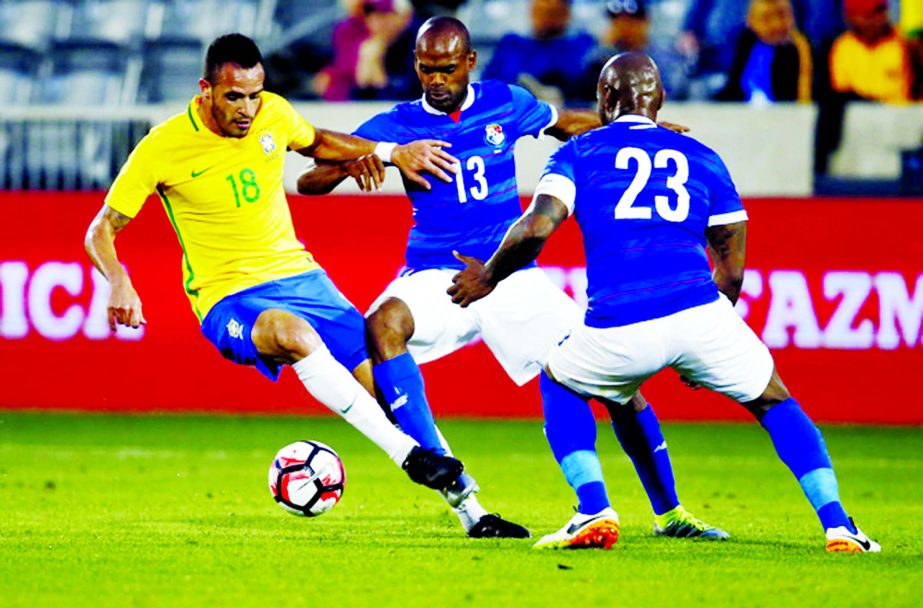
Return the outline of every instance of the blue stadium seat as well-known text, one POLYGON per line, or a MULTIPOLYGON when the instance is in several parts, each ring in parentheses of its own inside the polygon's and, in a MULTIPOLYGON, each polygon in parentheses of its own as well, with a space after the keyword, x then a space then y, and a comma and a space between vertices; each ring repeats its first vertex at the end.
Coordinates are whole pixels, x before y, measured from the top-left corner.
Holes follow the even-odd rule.
POLYGON ((84 44, 91 45, 108 45, 125 48, 140 46, 147 26, 150 3, 146 0, 83 0, 75 4, 68 33, 64 41, 74 45, 84 44))
POLYGON ((183 43, 153 42, 147 45, 144 55, 144 67, 141 78, 142 86, 142 98, 149 103, 176 101, 185 102, 198 92, 197 82, 203 76, 204 48, 200 42, 183 43))
POLYGON ((206 44, 219 35, 231 32, 239 32, 249 36, 256 36, 259 22, 261 3, 257 0, 167 0, 163 5, 163 12, 159 30, 151 38, 156 40, 171 41, 196 41, 206 44))
POLYGON ((122 105, 134 103, 137 92, 137 83, 141 63, 134 57, 121 51, 104 47, 62 47, 56 49, 51 73, 40 80, 37 101, 41 103, 91 106, 122 105))
POLYGON ((21 2, 8 2, 0 3, 0 48, 27 50, 36 53, 43 53, 47 50, 53 39, 56 31, 59 2, 47 1, 33 1, 25 0, 21 2))

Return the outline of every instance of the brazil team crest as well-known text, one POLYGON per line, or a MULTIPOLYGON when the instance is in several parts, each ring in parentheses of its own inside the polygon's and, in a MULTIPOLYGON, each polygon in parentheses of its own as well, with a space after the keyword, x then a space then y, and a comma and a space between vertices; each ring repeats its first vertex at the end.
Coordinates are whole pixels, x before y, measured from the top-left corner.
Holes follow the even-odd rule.
POLYGON ((493 123, 485 126, 485 141, 494 146, 501 146, 505 140, 505 136, 501 124, 493 123))
POLYGON ((260 136, 259 140, 263 150, 265 154, 269 155, 273 153, 276 149, 276 145, 272 136, 271 132, 266 132, 260 136))

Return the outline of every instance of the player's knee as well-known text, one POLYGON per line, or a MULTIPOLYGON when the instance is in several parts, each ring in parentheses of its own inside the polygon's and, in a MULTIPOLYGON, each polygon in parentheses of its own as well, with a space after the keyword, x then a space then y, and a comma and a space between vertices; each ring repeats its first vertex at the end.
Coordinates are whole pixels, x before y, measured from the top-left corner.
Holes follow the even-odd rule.
POLYGON ((321 338, 307 321, 295 315, 281 311, 266 311, 258 317, 253 330, 253 341, 260 353, 266 355, 278 358, 287 362, 292 362, 302 359, 323 346, 321 338))
POLYGON ((414 327, 412 314, 404 302, 395 298, 389 298, 383 302, 369 313, 366 318, 366 327, 370 342, 374 347, 403 346, 413 333, 414 327))

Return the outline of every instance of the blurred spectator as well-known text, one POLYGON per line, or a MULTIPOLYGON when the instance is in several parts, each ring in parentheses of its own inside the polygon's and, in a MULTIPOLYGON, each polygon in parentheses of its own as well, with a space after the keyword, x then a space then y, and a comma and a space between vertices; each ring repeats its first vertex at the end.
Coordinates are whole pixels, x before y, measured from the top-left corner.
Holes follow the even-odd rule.
POLYGON ((601 69, 612 56, 624 52, 644 52, 651 56, 659 68, 666 93, 672 99, 684 97, 686 78, 686 65, 681 56, 667 46, 651 47, 649 34, 651 16, 648 12, 646 0, 609 0, 604 4, 609 18, 608 26, 599 37, 599 45, 594 52, 587 71, 582 97, 589 102, 595 100, 596 86, 601 69))
POLYGON ((923 3, 919 0, 905 0, 901 6, 900 22, 902 31, 906 34, 914 72, 914 82, 912 97, 918 100, 923 99, 923 3))
POLYGON ((418 82, 413 72, 412 52, 414 31, 412 10, 406 0, 345 0, 348 17, 335 27, 333 35, 333 62, 318 73, 313 84, 315 91, 327 101, 342 101, 352 99, 407 99, 419 93, 418 82))
POLYGON ((906 40, 889 21, 887 0, 844 0, 844 8, 849 30, 836 39, 830 53, 830 74, 832 87, 835 92, 863 99, 888 103, 905 103, 911 100, 912 70, 911 59, 906 40))
POLYGON ((738 40, 735 58, 729 73, 726 86, 716 97, 722 101, 743 101, 758 104, 786 101, 811 102, 812 64, 810 45, 804 35, 796 29, 794 16, 790 0, 751 0, 747 20, 747 26, 738 40))
POLYGON ((698 98, 710 98, 725 85, 725 79, 734 61, 736 42, 746 23, 747 5, 746 0, 691 0, 686 16, 682 33, 677 42, 677 47, 695 67, 694 76, 697 82, 690 94, 698 98))
POLYGON ((557 105, 583 97, 583 79, 575 76, 584 74, 596 45, 594 38, 586 32, 569 33, 570 0, 531 0, 532 35, 527 37, 511 33, 501 38, 482 76, 483 79, 495 79, 505 82, 524 86, 541 99, 557 105))

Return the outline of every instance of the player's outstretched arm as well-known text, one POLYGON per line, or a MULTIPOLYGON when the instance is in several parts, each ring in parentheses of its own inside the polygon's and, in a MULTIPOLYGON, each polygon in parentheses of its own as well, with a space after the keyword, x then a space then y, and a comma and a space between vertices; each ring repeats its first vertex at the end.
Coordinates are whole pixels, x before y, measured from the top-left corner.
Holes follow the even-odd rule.
POLYGON ((486 264, 477 259, 454 252, 457 259, 465 263, 467 267, 453 277, 453 285, 447 290, 453 302, 465 307, 489 294, 499 282, 535 259, 542 249, 546 241, 568 216, 568 209, 562 201, 553 196, 545 194, 538 194, 524 214, 511 226, 497 250, 486 264))
POLYGON ((343 161, 353 160, 372 154, 380 156, 382 161, 390 162, 397 166, 408 179, 429 190, 431 184, 420 174, 426 171, 447 182, 453 181, 446 172, 454 173, 458 161, 442 149, 451 145, 447 142, 436 140, 419 140, 401 145, 383 142, 376 142, 356 136, 321 129, 317 129, 314 143, 308 147, 297 150, 300 154, 322 160, 343 161))
POLYGON ((299 177, 297 181, 297 189, 299 193, 309 195, 320 195, 329 193, 344 180, 351 177, 355 180, 360 190, 364 192, 371 192, 379 189, 384 178, 384 165, 381 159, 375 154, 370 154, 351 161, 332 161, 316 160, 299 177))
POLYGON ((571 137, 601 126, 601 122, 597 112, 590 110, 558 110, 558 121, 546 130, 545 133, 562 141, 565 141, 571 137))
POLYGON ((141 301, 127 273, 118 259, 114 243, 115 237, 132 219, 104 204, 89 226, 85 238, 85 249, 93 264, 109 281, 111 289, 107 309, 110 328, 114 331, 119 324, 136 328, 147 322, 142 311, 141 301))
MULTIPOLYGON (((546 129, 545 133, 560 140, 565 141, 570 138, 601 126, 600 118, 595 111, 587 110, 559 110, 557 123, 546 129)), ((657 124, 670 130, 680 133, 685 133, 689 131, 688 127, 675 123, 660 120, 657 124)))
POLYGON ((720 291, 726 295, 732 303, 736 303, 743 283, 745 263, 747 226, 745 221, 730 224, 708 227, 706 231, 707 244, 714 266, 713 277, 720 291))

